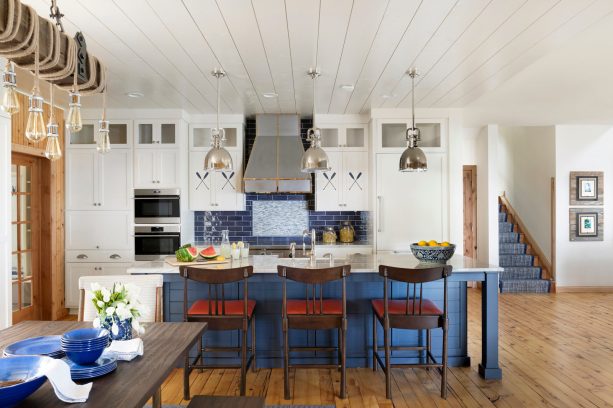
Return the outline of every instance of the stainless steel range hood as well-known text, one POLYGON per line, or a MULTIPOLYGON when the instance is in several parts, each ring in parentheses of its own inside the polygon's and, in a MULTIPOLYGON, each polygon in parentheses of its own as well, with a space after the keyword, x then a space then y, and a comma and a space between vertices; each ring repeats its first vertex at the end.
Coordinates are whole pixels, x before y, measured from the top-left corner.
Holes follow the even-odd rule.
POLYGON ((310 175, 302 172, 300 167, 301 159, 304 149, 300 136, 300 121, 298 115, 261 114, 256 116, 256 138, 250 154, 244 176, 244 191, 248 193, 311 193, 312 184, 310 175))

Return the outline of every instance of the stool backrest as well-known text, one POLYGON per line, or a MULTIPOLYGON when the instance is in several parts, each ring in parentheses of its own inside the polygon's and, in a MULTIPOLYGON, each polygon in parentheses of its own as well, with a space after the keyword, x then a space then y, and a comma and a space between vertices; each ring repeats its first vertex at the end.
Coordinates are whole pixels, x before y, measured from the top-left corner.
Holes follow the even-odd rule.
POLYGON ((96 317, 96 311, 92 303, 92 299, 91 284, 97 283, 106 288, 111 289, 114 283, 133 284, 140 289, 139 297, 139 301, 147 307, 139 319, 140 322, 161 322, 163 317, 162 309, 163 275, 120 275, 84 276, 80 277, 78 283, 80 292, 80 296, 78 316, 78 321, 93 321, 96 317))
POLYGON ((435 327, 439 324, 440 316, 433 316, 423 311, 423 284, 425 283, 443 280, 444 294, 444 300, 442 320, 446 321, 447 316, 448 278, 452 273, 452 267, 449 265, 434 266, 426 268, 414 268, 416 269, 394 267, 385 265, 379 265, 379 275, 384 278, 384 316, 390 327, 395 327, 413 329, 435 327), (389 289, 390 281, 402 282, 406 283, 406 309, 403 314, 396 313, 389 315, 389 306, 390 296, 389 289), (411 285, 413 289, 411 298, 411 285), (419 295, 417 291, 419 285, 419 295))
POLYGON ((249 266, 225 269, 210 269, 187 266, 180 266, 180 274, 184 279, 184 320, 187 320, 188 300, 188 281, 192 280, 197 282, 206 283, 208 287, 208 316, 222 316, 226 314, 225 307, 226 300, 225 291, 225 284, 243 282, 243 291, 244 313, 238 317, 248 317, 248 288, 247 279, 254 275, 253 266, 249 266))

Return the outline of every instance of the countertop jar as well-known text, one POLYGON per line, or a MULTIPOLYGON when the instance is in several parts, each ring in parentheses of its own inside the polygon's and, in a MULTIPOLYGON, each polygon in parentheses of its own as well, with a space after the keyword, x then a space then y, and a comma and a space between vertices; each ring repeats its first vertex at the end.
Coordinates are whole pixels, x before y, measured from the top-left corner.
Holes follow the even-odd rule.
POLYGON ((336 243, 337 237, 337 235, 333 227, 329 226, 325 227, 324 228, 322 238, 323 243, 327 244, 331 244, 336 243))
POLYGON ((355 238, 355 231, 353 227, 349 221, 343 221, 340 228, 339 233, 340 237, 340 241, 344 243, 350 243, 354 242, 355 238))

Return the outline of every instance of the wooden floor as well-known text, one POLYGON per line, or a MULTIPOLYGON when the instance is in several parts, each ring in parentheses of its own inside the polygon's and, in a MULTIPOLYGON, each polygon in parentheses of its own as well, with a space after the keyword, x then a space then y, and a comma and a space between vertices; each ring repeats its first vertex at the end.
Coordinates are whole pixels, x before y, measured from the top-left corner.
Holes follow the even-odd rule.
MULTIPOLYGON (((474 407, 483 406, 512 407, 598 407, 613 406, 613 294, 549 294, 545 295, 505 294, 500 296, 500 360, 503 373, 503 381, 484 381, 477 374, 476 367, 480 359, 480 292, 476 289, 469 289, 469 351, 474 365, 469 368, 451 368, 449 378, 449 396, 447 402, 439 397, 439 375, 432 370, 395 369, 393 373, 393 402, 385 399, 384 377, 381 371, 374 373, 369 369, 348 369, 348 400, 338 400, 339 374, 333 370, 301 369, 293 373, 291 379, 292 401, 283 400, 282 369, 262 369, 248 376, 248 395, 266 396, 266 404, 334 404, 338 407, 474 407)), ((210 370, 200 373, 195 370, 191 377, 192 394, 221 395, 238 395, 238 370, 210 370)), ((182 370, 175 370, 164 384, 162 391, 163 404, 188 404, 182 397, 182 370)))

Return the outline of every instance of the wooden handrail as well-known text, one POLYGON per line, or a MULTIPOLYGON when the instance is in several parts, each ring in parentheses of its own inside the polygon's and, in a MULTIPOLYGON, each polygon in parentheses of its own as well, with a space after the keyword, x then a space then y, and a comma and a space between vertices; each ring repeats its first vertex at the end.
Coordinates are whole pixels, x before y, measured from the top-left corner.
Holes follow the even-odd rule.
POLYGON ((542 278, 553 281, 555 278, 551 261, 546 257, 543 250, 538 245, 524 223, 508 201, 508 200, 504 191, 503 193, 499 198, 499 202, 506 207, 507 213, 513 217, 514 222, 518 224, 519 228, 524 235, 527 244, 529 244, 535 254, 539 259, 539 263, 543 271, 542 278))

